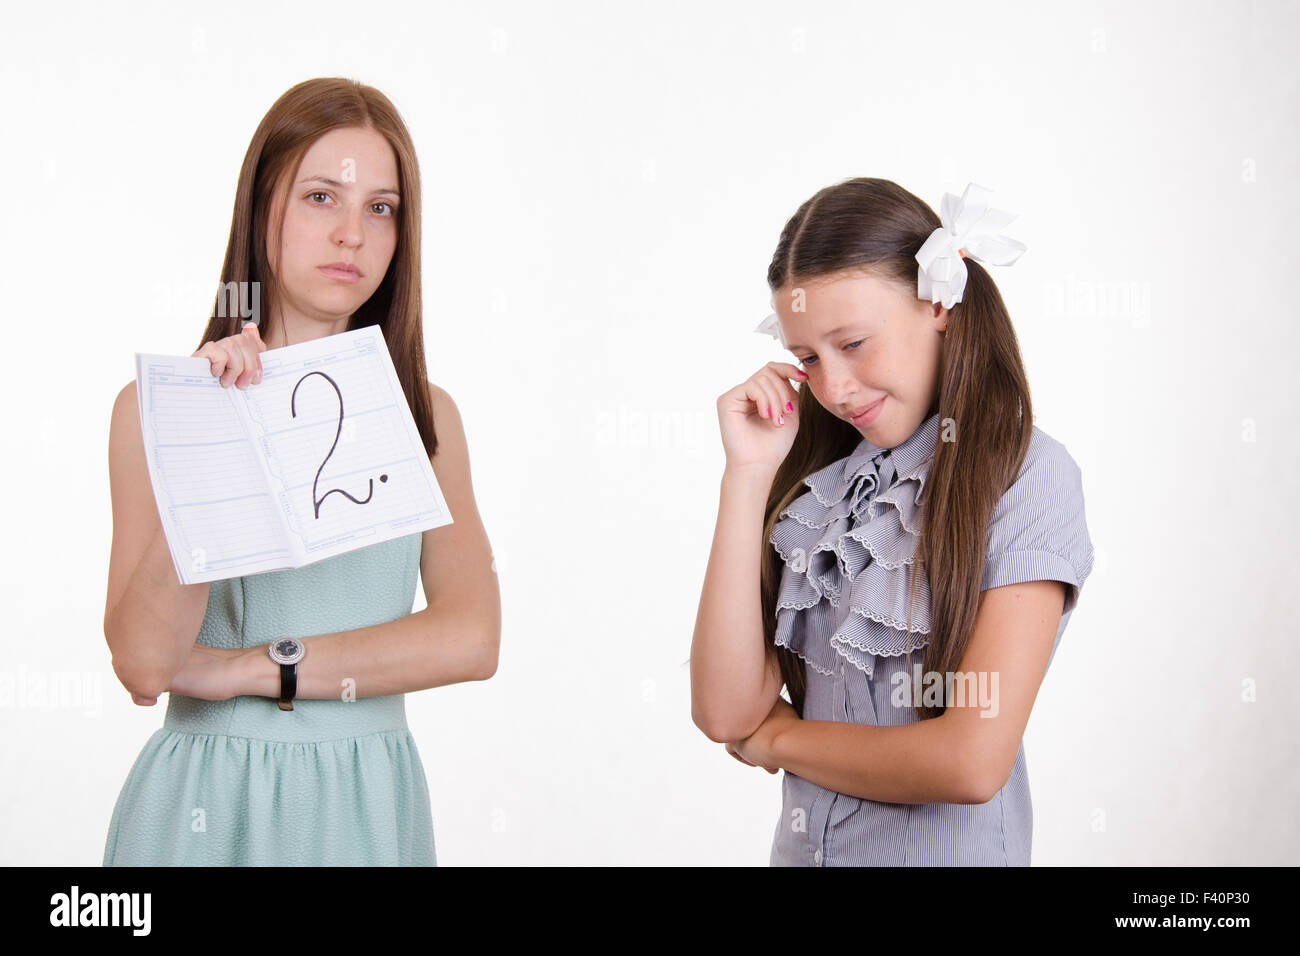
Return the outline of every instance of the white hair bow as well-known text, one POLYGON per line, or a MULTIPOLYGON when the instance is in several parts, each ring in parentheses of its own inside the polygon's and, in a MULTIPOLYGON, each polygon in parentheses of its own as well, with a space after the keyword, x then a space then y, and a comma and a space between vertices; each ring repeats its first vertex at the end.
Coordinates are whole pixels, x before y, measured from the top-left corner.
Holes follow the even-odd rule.
POLYGON ((987 200, 990 191, 970 182, 960 199, 949 192, 943 196, 940 209, 941 226, 932 232, 915 256, 918 263, 918 298, 942 303, 946 309, 961 301, 968 274, 962 255, 996 265, 1012 265, 1027 248, 1023 243, 997 234, 1017 215, 989 208, 987 200))
POLYGON ((758 327, 752 331, 765 333, 771 336, 783 346, 785 345, 777 313, 773 312, 766 317, 758 327))

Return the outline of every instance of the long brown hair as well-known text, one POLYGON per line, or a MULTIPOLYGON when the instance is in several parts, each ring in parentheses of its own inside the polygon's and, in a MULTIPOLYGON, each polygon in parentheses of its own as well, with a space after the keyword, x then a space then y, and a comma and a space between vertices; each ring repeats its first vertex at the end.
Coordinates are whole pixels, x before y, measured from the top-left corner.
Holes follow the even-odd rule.
MULTIPOLYGON (((995 283, 979 263, 967 257, 968 278, 962 301, 951 308, 936 403, 927 414, 940 414, 940 434, 923 488, 924 517, 916 558, 909 577, 909 616, 917 574, 927 574, 931 596, 929 641, 924 650, 925 672, 956 672, 970 639, 979 603, 988 521, 996 504, 1018 474, 1031 441, 1033 422, 1028 386, 1010 317, 995 283), (942 440, 953 423, 958 429, 956 441, 942 440)), ((915 254, 941 220, 927 204, 891 181, 857 177, 825 188, 803 203, 785 225, 768 270, 768 284, 774 293, 786 284, 860 268, 916 291, 918 266, 915 254)), ((788 650, 775 646, 775 612, 783 562, 768 541, 781 511, 807 488, 802 479, 851 453, 863 440, 855 427, 822 407, 805 384, 799 391, 799 428, 793 444, 774 477, 765 508, 761 586, 764 629, 768 652, 776 655, 793 704, 802 715, 806 686, 803 662, 788 650)), ((918 720, 941 715, 944 707, 917 706, 918 720)))
MULTIPOLYGON (((438 447, 428 386, 423 343, 420 270, 420 177, 413 144, 405 123, 391 101, 380 91, 350 79, 318 78, 301 82, 284 93, 271 107, 258 126, 247 149, 239 175, 230 232, 218 293, 200 345, 239 333, 242 323, 239 309, 229 308, 226 290, 258 288, 262 314, 271 314, 280 290, 266 253, 269 219, 276 190, 283 177, 293 175, 310 146, 325 133, 338 128, 371 128, 383 136, 393 150, 398 168, 400 200, 396 213, 398 236, 390 266, 374 294, 349 318, 348 331, 379 324, 396 372, 427 454, 432 457, 438 447)), ((282 227, 283 207, 278 216, 282 227)))

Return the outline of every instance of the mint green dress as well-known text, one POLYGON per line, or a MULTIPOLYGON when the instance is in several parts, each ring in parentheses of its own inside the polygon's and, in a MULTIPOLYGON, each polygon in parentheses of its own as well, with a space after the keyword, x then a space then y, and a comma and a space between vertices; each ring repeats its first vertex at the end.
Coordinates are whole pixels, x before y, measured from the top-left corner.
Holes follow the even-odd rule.
MULTIPOLYGON (((104 866, 177 865, 218 866, 263 865, 436 865, 431 805, 425 772, 406 720, 404 695, 343 699, 343 687, 339 699, 296 699, 293 711, 281 711, 273 698, 248 695, 215 702, 169 693, 164 725, 146 742, 129 773, 115 805, 105 845, 104 866)), ((263 646, 280 637, 306 637, 386 623, 412 613, 423 536, 418 532, 299 568, 213 582, 197 641, 216 648, 263 646)), ((301 667, 310 668, 310 643, 301 667)))

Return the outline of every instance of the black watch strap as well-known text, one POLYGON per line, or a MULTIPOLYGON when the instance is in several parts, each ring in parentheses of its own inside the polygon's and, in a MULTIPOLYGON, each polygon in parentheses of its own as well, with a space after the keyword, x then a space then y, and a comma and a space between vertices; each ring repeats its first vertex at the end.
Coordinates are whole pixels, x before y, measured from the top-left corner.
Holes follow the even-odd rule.
POLYGON ((277 704, 282 711, 293 711, 292 700, 296 693, 297 664, 282 664, 280 665, 281 681, 281 693, 277 704))

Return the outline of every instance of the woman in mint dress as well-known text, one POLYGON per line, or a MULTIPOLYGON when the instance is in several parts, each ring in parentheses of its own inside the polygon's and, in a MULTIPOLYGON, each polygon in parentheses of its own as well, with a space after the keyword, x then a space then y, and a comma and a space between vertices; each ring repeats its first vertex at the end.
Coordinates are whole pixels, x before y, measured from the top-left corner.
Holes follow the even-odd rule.
POLYGON ((426 379, 420 308, 420 179, 410 136, 392 102, 371 87, 338 78, 301 82, 279 98, 259 125, 243 162, 219 296, 197 355, 208 358, 223 387, 258 387, 261 351, 379 324, 453 522, 297 568, 187 586, 177 582, 145 464, 134 381, 122 390, 113 411, 110 453, 114 530, 104 628, 118 677, 137 703, 149 705, 169 693, 164 723, 142 747, 116 801, 104 848, 104 865, 436 865, 434 831, 427 777, 405 715, 404 693, 493 675, 499 641, 500 602, 491 550, 473 499, 465 437, 455 402, 426 379), (280 675, 266 645, 289 636, 306 645, 291 711, 279 708, 280 675), (412 615, 417 577, 423 581, 428 607, 412 615))

